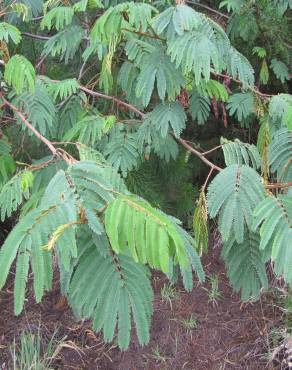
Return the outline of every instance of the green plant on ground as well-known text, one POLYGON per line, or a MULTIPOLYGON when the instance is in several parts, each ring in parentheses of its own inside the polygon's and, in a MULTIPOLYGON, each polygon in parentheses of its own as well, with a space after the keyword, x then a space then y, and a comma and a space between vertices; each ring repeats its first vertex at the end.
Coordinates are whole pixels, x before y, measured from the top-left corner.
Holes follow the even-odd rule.
POLYGON ((208 298, 208 302, 210 302, 214 305, 218 305, 218 301, 222 298, 222 295, 219 289, 219 280, 218 275, 210 275, 212 276, 208 277, 208 280, 210 284, 210 288, 202 288, 207 292, 208 298))
POLYGON ((161 350, 158 345, 156 347, 152 349, 152 355, 151 355, 153 359, 157 362, 165 363, 167 361, 167 357, 162 354, 161 350))
POLYGON ((169 303, 171 310, 173 309, 172 302, 174 300, 177 298, 178 294, 174 285, 170 283, 166 283, 168 284, 164 284, 160 292, 162 300, 163 301, 169 303))
POLYGON ((53 369, 52 364, 56 358, 59 352, 58 350, 60 342, 56 337, 57 331, 54 332, 48 343, 45 343, 44 339, 41 332, 41 328, 42 327, 38 326, 38 330, 34 333, 30 330, 23 330, 20 335, 20 341, 17 345, 15 338, 13 345, 10 349, 12 366, 11 369, 16 370, 48 370, 53 369))
POLYGON ((261 0, 217 1, 215 14, 223 14, 227 24, 222 26, 212 17, 199 11, 201 3, 181 1, 56 0, 3 0, 0 6, 0 222, 16 221, 0 249, 0 290, 4 287, 14 264, 14 311, 17 316, 23 311, 27 290, 28 275, 32 272, 35 301, 40 302, 52 286, 54 272, 59 271, 61 290, 77 318, 91 319, 94 331, 101 332, 108 343, 115 338, 123 351, 129 347, 133 325, 141 345, 149 343, 153 303, 151 271, 157 270, 165 274, 172 284, 180 278, 186 291, 192 291, 195 277, 202 283, 205 278, 199 255, 208 251, 209 223, 215 221, 222 240, 222 255, 231 284, 244 300, 259 298, 261 292, 269 287, 266 263, 272 261, 275 275, 283 277, 287 284, 292 285, 291 259, 292 221, 292 135, 292 97, 289 93, 289 46, 291 1, 261 0), (186 231, 196 194, 200 196, 195 206, 193 221, 194 235, 186 231))
POLYGON ((182 319, 181 318, 181 323, 184 328, 185 329, 186 329, 188 336, 189 334, 192 338, 192 331, 197 328, 197 321, 193 314, 192 313, 189 317, 182 319))

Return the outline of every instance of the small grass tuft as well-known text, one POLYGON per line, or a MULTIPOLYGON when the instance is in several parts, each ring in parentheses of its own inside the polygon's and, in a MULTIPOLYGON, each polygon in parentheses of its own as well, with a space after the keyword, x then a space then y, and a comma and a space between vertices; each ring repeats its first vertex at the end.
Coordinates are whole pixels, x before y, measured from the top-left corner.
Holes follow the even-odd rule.
POLYGON ((207 292, 208 296, 208 302, 213 304, 213 306, 218 305, 218 301, 222 298, 222 295, 219 290, 219 282, 218 275, 214 274, 216 275, 211 275, 208 279, 211 285, 209 289, 205 288, 202 288, 207 292))
POLYGON ((177 298, 178 293, 177 292, 175 288, 172 284, 168 283, 169 284, 164 284, 164 285, 161 289, 161 295, 162 301, 170 303, 169 304, 172 311, 172 301, 177 298))
POLYGON ((12 361, 12 366, 11 370, 49 370, 54 369, 51 367, 53 361, 57 356, 59 352, 60 342, 56 338, 57 331, 54 332, 51 338, 46 345, 45 341, 42 336, 40 324, 35 334, 30 330, 24 330, 21 332, 19 345, 17 343, 15 337, 13 344, 10 348, 11 357, 12 361))

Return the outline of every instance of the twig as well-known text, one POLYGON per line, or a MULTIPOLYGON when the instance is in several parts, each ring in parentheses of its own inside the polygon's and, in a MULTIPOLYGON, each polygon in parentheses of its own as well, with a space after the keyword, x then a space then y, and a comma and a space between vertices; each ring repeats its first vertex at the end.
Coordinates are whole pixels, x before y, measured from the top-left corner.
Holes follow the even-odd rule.
POLYGON ((163 38, 156 34, 156 33, 153 35, 150 34, 145 32, 132 30, 124 28, 120 29, 123 31, 129 32, 142 36, 149 37, 147 38, 157 39, 162 41, 166 41, 167 40, 163 38))
POLYGON ((52 37, 41 35, 33 34, 26 32, 22 32, 22 35, 27 37, 39 40, 48 40, 52 37))
POLYGON ((207 155, 223 147, 221 146, 223 145, 219 145, 209 150, 202 153, 203 156, 207 155))
MULTIPOLYGON (((234 82, 239 83, 237 84, 242 84, 242 81, 239 80, 230 76, 230 75, 225 74, 216 72, 215 71, 211 71, 211 75, 212 74, 217 77, 227 78, 234 82)), ((269 98, 274 96, 275 95, 263 93, 257 89, 252 87, 253 86, 247 86, 246 88, 251 91, 260 96, 264 98, 269 98)))
POLYGON ((38 70, 44 62, 48 55, 49 54, 44 54, 35 66, 36 69, 38 70))
POLYGON ((211 175, 213 172, 214 168, 212 166, 211 168, 208 175, 202 188, 202 191, 205 192, 205 190, 211 175))
POLYGON ((12 0, 14 1, 12 3, 7 5, 8 6, 3 7, 5 8, 1 10, 3 11, 0 11, 0 17, 4 16, 6 13, 6 12, 9 8, 10 7, 16 3, 16 0, 12 0))
POLYGON ((227 19, 231 18, 227 15, 212 8, 206 5, 192 1, 187 0, 186 2, 195 6, 197 6, 205 9, 227 19))
POLYGON ((143 118, 145 117, 145 113, 144 113, 137 108, 131 104, 125 102, 121 100, 114 96, 107 95, 102 93, 96 92, 85 87, 80 85, 79 88, 86 93, 92 96, 102 98, 106 100, 110 100, 115 102, 119 105, 123 106, 134 112, 143 118))
POLYGON ((270 183, 265 185, 265 188, 268 189, 283 189, 287 188, 292 187, 292 182, 287 182, 289 183, 270 183))
POLYGON ((189 151, 194 154, 198 157, 206 164, 214 170, 220 171, 223 169, 218 166, 214 164, 206 158, 205 157, 203 154, 195 149, 184 140, 185 139, 180 138, 176 138, 177 141, 189 151))

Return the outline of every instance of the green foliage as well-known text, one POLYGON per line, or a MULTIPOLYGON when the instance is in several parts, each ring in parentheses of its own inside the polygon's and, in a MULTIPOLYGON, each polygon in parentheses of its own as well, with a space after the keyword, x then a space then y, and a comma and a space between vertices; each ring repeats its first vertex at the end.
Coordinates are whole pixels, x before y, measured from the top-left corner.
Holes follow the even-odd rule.
POLYGON ((227 273, 230 280, 235 291, 239 292, 241 289, 241 296, 242 300, 247 300, 251 298, 256 299, 259 297, 260 288, 262 287, 266 289, 268 288, 268 282, 264 260, 261 252, 259 248, 259 235, 249 232, 244 235, 243 241, 239 243, 232 237, 226 242, 224 244, 222 251, 222 256, 227 266, 227 273))
POLYGON ((201 95, 212 98, 214 97, 217 101, 221 101, 226 102, 228 99, 228 93, 224 85, 215 80, 209 80, 208 82, 202 83, 199 85, 198 90, 200 94, 201 95))
POLYGON ((289 71, 287 66, 282 62, 276 59, 272 59, 271 62, 271 67, 274 73, 279 80, 283 83, 287 80, 289 80, 289 71))
POLYGON ((219 173, 212 182, 209 187, 207 196, 209 215, 212 219, 219 214, 219 229, 224 241, 227 241, 233 235, 239 244, 243 243, 245 231, 251 228, 253 220, 253 211, 256 206, 264 197, 264 188, 259 175, 251 168, 245 165, 231 165, 219 173))
POLYGON ((269 156, 272 173, 277 173, 277 177, 279 181, 286 181, 288 182, 292 180, 292 163, 291 159, 292 139, 292 134, 287 128, 283 128, 278 131, 276 131, 272 138, 272 142, 269 148, 269 156))
POLYGON ((164 138, 166 137, 169 131, 174 133, 175 137, 179 137, 182 131, 185 127, 186 115, 183 108, 179 102, 170 102, 172 103, 158 105, 151 113, 151 120, 153 120, 155 124, 157 131, 160 131, 161 136, 164 138))
POLYGON ((19 44, 19 43, 21 40, 21 34, 19 30, 14 26, 8 23, 4 22, 0 22, 0 41, 6 41, 4 42, 8 43, 10 38, 15 44, 19 44))
POLYGON ((270 196, 264 199, 255 209, 255 216, 253 228, 257 231, 258 227, 261 236, 260 249, 270 249, 271 257, 275 264, 275 272, 279 275, 283 275, 286 282, 291 284, 292 280, 292 274, 290 264, 286 262, 291 260, 291 256, 290 251, 291 247, 292 227, 292 197, 288 195, 279 195, 278 197, 270 196))
MULTIPOLYGON (((13 103, 18 107, 20 111, 25 113, 30 121, 34 127, 36 127, 41 134, 46 135, 51 130, 53 126, 56 113, 56 109, 53 100, 45 86, 41 81, 37 81, 34 92, 30 93, 25 92, 15 97, 13 103)), ((28 133, 30 135, 32 134, 29 130, 28 133)))
POLYGON ((77 139, 77 141, 86 145, 93 146, 99 140, 100 140, 103 134, 104 122, 103 118, 97 115, 91 116, 86 116, 79 121, 73 126, 71 130, 67 131, 64 137, 64 141, 71 141, 77 139))
POLYGON ((150 206, 148 203, 138 198, 126 196, 121 196, 111 203, 107 209, 105 215, 105 225, 113 250, 119 253, 127 253, 127 250, 136 262, 147 263, 152 267, 159 269, 166 273, 169 271, 169 261, 171 257, 176 258, 178 263, 183 267, 187 266, 188 261, 184 245, 184 241, 179 232, 176 224, 167 219, 166 215, 150 206), (124 214, 123 218, 118 216, 124 214))
MULTIPOLYGON (((53 270, 58 269, 61 289, 78 317, 91 319, 95 330, 102 331, 106 342, 116 338, 120 348, 128 349, 132 325, 136 327, 139 343, 146 344, 149 340, 153 295, 150 276, 152 268, 163 271, 173 285, 180 277, 187 292, 194 288, 194 272, 200 282, 205 279, 199 255, 208 250, 209 219, 216 219, 223 244, 222 253, 231 283, 236 291, 240 291, 244 300, 258 298, 262 288, 269 287, 264 265, 271 260, 276 274, 292 285, 289 243, 291 238, 292 124, 292 97, 288 92, 291 30, 289 20, 291 0, 228 1, 212 2, 230 13, 223 28, 208 15, 195 11, 199 8, 193 3, 169 5, 169 1, 116 1, 82 0, 73 2, 26 0, 22 2, 1 2, 0 45, 0 221, 17 223, 0 248, 0 288, 4 287, 11 269, 15 266, 14 285, 15 314, 21 314, 25 301, 28 277, 33 275, 33 290, 37 303, 52 286, 53 270), (193 239, 183 227, 194 232, 193 239)), ((211 291, 218 292, 215 279, 211 291)))
POLYGON ((74 9, 69 7, 60 6, 60 7, 53 8, 47 13, 46 13, 41 22, 41 29, 46 29, 46 27, 49 31, 52 27, 55 27, 58 31, 71 24, 74 14, 74 9))
POLYGON ((192 93, 190 101, 190 112, 194 120, 197 120, 198 124, 200 125, 204 124, 207 120, 209 116, 210 112, 210 99, 207 97, 201 96, 198 92, 194 90, 192 93))
POLYGON ((43 56, 51 55, 53 57, 60 56, 60 60, 64 60, 66 64, 73 59, 79 47, 84 36, 84 30, 79 26, 70 26, 59 32, 53 36, 45 43, 43 51, 43 56), (74 37, 71 36, 74 35, 74 37))
POLYGON ((251 114, 253 113, 253 102, 254 104, 253 95, 250 93, 238 93, 231 96, 228 101, 227 108, 228 109, 230 114, 236 116, 239 121, 241 121, 246 118, 251 114))
POLYGON ((60 99, 61 100, 65 99, 76 93, 79 87, 78 82, 74 79, 67 79, 65 80, 56 82, 52 82, 45 80, 45 82, 48 82, 48 89, 51 95, 53 96, 54 100, 60 99))
POLYGON ((184 83, 183 75, 176 69, 174 64, 171 62, 169 57, 165 54, 165 50, 159 47, 155 49, 148 55, 144 57, 141 67, 141 71, 138 77, 138 80, 136 88, 136 96, 142 100, 144 106, 148 105, 154 88, 155 80, 157 85, 158 94, 161 100, 164 100, 167 94, 170 99, 174 99, 179 94, 180 90, 184 83))
POLYGON ((0 199, 1 221, 4 221, 5 217, 10 217, 13 211, 15 211, 18 207, 23 201, 24 199, 28 199, 32 185, 33 180, 32 173, 27 171, 23 171, 18 173, 5 183, 1 190, 0 195, 0 199))
POLYGON ((254 145, 243 143, 237 139, 233 142, 227 140, 221 137, 222 148, 224 153, 225 165, 229 166, 233 164, 243 165, 241 164, 250 165, 255 169, 258 169, 261 165, 261 159, 257 147, 254 145))
POLYGON ((34 92, 35 86, 35 71, 32 65, 24 56, 16 54, 10 59, 6 65, 4 77, 7 83, 14 88, 17 94, 19 94, 25 91, 34 92))
POLYGON ((110 139, 111 139, 105 148, 104 153, 106 157, 108 162, 113 165, 113 168, 120 169, 123 175, 126 176, 127 172, 138 166, 139 154, 135 137, 132 133, 121 130, 118 127, 111 132, 110 139))
POLYGON ((147 269, 125 256, 108 255, 104 256, 98 253, 95 245, 91 245, 81 254, 77 269, 73 275, 69 293, 70 299, 70 303, 74 308, 74 312, 79 316, 93 319, 93 328, 97 331, 103 331, 105 341, 109 342, 112 341, 117 327, 118 334, 117 338, 118 344, 121 349, 127 349, 130 341, 131 327, 131 317, 135 322, 136 331, 141 345, 149 343, 149 334, 152 311, 153 294, 149 279, 147 269))

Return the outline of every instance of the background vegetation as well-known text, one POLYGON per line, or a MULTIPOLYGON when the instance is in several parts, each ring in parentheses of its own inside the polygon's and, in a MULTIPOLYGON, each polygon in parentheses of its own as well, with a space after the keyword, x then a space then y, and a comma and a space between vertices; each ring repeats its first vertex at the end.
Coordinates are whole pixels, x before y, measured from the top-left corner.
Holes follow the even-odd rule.
POLYGON ((50 0, 3 1, 0 6, 0 115, 0 210, 3 245, 0 251, 0 286, 3 287, 15 261, 14 308, 16 316, 23 311, 30 267, 33 271, 35 300, 40 303, 46 291, 52 289, 53 273, 59 269, 61 289, 76 316, 90 318, 95 331, 102 331, 105 341, 112 341, 116 332, 119 348, 128 349, 133 321, 141 345, 148 343, 151 322, 153 294, 150 277, 152 269, 161 270, 173 284, 181 277, 186 291, 192 291, 194 276, 202 282, 206 278, 199 257, 208 252, 209 234, 218 228, 222 242, 222 254, 231 284, 244 301, 258 299, 262 291, 269 289, 269 281, 274 274, 289 285, 292 281, 291 259, 292 223, 292 171, 291 20, 291 0, 189 1, 147 1, 135 2, 90 0, 72 1, 50 0))

